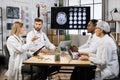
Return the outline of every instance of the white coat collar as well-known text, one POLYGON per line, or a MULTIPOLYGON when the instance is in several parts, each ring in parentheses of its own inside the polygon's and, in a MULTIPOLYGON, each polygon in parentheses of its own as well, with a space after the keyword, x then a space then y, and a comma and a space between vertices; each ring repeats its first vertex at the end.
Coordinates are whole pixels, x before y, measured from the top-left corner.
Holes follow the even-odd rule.
POLYGON ((106 40, 107 37, 109 37, 106 33, 101 39, 102 41, 106 40))
POLYGON ((14 34, 13 36, 15 37, 18 42, 23 43, 23 41, 22 37, 19 37, 14 34))
POLYGON ((39 32, 34 29, 33 30, 35 34, 43 33, 42 32, 42 30, 39 31, 39 32))

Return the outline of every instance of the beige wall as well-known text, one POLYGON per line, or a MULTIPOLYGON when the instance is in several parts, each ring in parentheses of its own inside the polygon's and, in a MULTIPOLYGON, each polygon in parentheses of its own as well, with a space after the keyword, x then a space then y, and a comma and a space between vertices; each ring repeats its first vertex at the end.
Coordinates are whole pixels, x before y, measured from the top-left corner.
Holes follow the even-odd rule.
POLYGON ((80 46, 86 42, 88 38, 88 34, 87 36, 84 36, 80 35, 82 36, 75 35, 71 35, 72 45, 80 46))

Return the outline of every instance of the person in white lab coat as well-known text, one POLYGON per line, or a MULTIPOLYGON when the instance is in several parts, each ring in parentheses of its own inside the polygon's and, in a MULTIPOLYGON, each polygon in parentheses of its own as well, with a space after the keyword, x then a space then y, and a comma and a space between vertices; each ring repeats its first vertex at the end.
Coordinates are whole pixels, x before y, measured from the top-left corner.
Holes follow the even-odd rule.
MULTIPOLYGON (((35 18, 34 22, 34 26, 33 30, 28 33, 27 35, 26 42, 29 43, 32 41, 30 39, 34 36, 38 37, 39 39, 38 45, 41 45, 41 42, 43 46, 44 44, 44 47, 41 51, 41 52, 46 53, 50 53, 50 50, 54 50, 57 48, 53 45, 55 44, 52 44, 49 40, 47 36, 42 30, 43 24, 43 20, 39 18, 35 18), (40 42, 40 43, 39 44, 39 42, 40 42)), ((35 49, 31 48, 33 52, 34 51, 35 52, 37 48, 37 46, 35 47, 33 48, 35 49)))
POLYGON ((95 35, 95 30, 98 20, 94 19, 93 19, 91 20, 90 20, 87 26, 87 32, 90 33, 91 33, 91 34, 88 39, 86 43, 78 47, 78 48, 74 46, 73 48, 75 49, 73 51, 77 52, 78 50, 79 53, 88 52, 95 53, 96 51, 96 49, 98 45, 100 38, 95 35))
MULTIPOLYGON (((89 37, 87 41, 85 44, 83 44, 83 45, 77 48, 77 47, 74 47, 75 50, 73 50, 77 52, 78 51, 78 56, 85 53, 94 53, 95 55, 97 48, 100 43, 100 38, 98 36, 95 35, 95 30, 98 20, 95 19, 92 19, 88 22, 88 25, 87 25, 87 32, 92 34, 89 37)), ((81 68, 79 68, 79 70, 78 70, 78 67, 75 67, 75 69, 74 69, 73 74, 71 75, 71 80, 74 80, 74 75, 75 75, 76 78, 78 77, 78 78, 81 77, 81 78, 84 78, 84 73, 81 73, 81 72, 84 72, 84 70, 89 70, 89 68, 81 67, 81 68), (80 72, 76 73, 77 70, 80 72), (74 74, 74 72, 75 72, 76 74, 74 74), (79 75, 76 75, 76 74, 79 74, 79 75)), ((88 75, 93 75, 90 73, 88 75)), ((89 77, 88 78, 85 78, 85 79, 88 79, 89 77)), ((83 79, 84 80, 84 79, 83 79)))
POLYGON ((96 51, 96 49, 98 46, 100 39, 99 37, 95 35, 95 29, 98 21, 95 19, 91 19, 93 20, 90 20, 87 26, 87 32, 90 33, 91 33, 91 34, 88 39, 86 43, 79 47, 78 50, 79 53, 84 52, 88 52, 95 53, 96 51))
MULTIPOLYGON (((57 49, 55 45, 50 42, 47 36, 42 30, 43 24, 43 20, 39 18, 35 18, 34 23, 34 29, 30 31, 27 35, 26 42, 28 43, 32 42, 30 41, 33 36, 35 36, 39 39, 36 41, 38 41, 37 45, 35 47, 31 47, 30 50, 30 51, 37 52, 35 51, 39 50, 39 47, 37 46, 41 45, 45 46, 41 49, 40 50, 40 52, 47 54, 51 53, 51 51, 55 51, 57 49)), ((47 66, 38 66, 40 70, 39 69, 38 73, 34 78, 34 80, 39 78, 39 80, 46 80, 47 76, 51 73, 55 71, 60 69, 60 67, 58 66, 49 66, 51 67, 47 66)))
POLYGON ((22 80, 21 73, 22 62, 30 56, 27 52, 27 51, 31 46, 35 46, 35 42, 33 45, 33 40, 34 42, 37 38, 35 37, 31 38, 31 43, 24 44, 23 41, 22 37, 21 37, 24 31, 23 23, 17 21, 13 24, 12 28, 11 33, 8 39, 7 38, 7 42, 6 44, 10 54, 9 63, 8 70, 6 74, 6 75, 8 78, 8 80, 22 80))
POLYGON ((117 78, 119 71, 118 57, 117 52, 117 48, 116 44, 112 38, 108 35, 110 31, 110 27, 108 23, 104 21, 100 21, 99 23, 98 21, 95 31, 96 35, 101 38, 101 43, 97 49, 97 50, 96 54, 90 53, 89 52, 88 56, 85 55, 81 55, 80 60, 86 60, 86 59, 90 60, 93 64, 97 65, 96 74, 95 80, 117 80, 117 78))

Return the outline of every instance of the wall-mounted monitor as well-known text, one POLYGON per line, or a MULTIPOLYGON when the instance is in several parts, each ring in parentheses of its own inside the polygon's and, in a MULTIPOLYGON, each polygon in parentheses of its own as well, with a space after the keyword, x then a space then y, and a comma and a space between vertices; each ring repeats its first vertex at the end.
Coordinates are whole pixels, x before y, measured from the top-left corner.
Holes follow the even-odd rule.
POLYGON ((6 17, 9 19, 19 19, 19 13, 20 15, 19 11, 19 7, 17 7, 7 6, 6 9, 6 17))
POLYGON ((87 23, 89 22, 90 18, 90 7, 52 7, 51 10, 51 28, 54 29, 86 29, 87 27, 87 23))

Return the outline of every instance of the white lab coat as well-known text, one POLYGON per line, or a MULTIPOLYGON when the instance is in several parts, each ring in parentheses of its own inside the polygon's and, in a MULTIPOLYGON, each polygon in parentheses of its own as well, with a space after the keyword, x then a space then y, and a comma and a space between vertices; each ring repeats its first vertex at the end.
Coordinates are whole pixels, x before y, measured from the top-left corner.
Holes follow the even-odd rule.
POLYGON ((94 53, 96 52, 97 48, 100 43, 100 38, 98 37, 94 34, 92 35, 90 35, 86 43, 78 48, 78 51, 81 52, 94 53))
POLYGON ((26 42, 29 43, 31 42, 31 38, 35 36, 39 37, 40 38, 36 41, 37 43, 37 44, 33 49, 33 46, 30 50, 34 51, 35 52, 37 48, 38 51, 38 47, 41 45, 44 45, 46 48, 51 50, 55 49, 55 47, 49 40, 46 34, 41 30, 39 31, 41 32, 38 32, 34 29, 27 34, 26 42))
POLYGON ((21 73, 21 69, 22 63, 26 58, 27 60, 27 58, 29 54, 25 51, 28 51, 26 50, 33 46, 36 46, 32 43, 28 44, 23 44, 22 39, 23 38, 19 38, 15 35, 13 35, 9 37, 7 41, 7 47, 9 51, 10 55, 9 62, 8 70, 6 74, 8 76, 8 80, 22 80, 21 73))
MULTIPOLYGON (((107 35, 106 35, 101 39, 101 43, 97 49, 97 52, 93 57, 93 53, 91 53, 92 55, 89 54, 90 58, 90 61, 99 66, 98 67, 100 70, 100 72, 99 75, 100 73, 99 77, 101 77, 101 80, 104 79, 106 79, 113 78, 117 76, 119 72, 119 66, 118 62, 117 51, 116 52, 117 48, 116 45, 112 38, 107 35)), ((100 80, 100 79, 95 78, 97 79, 95 80, 100 80)))

